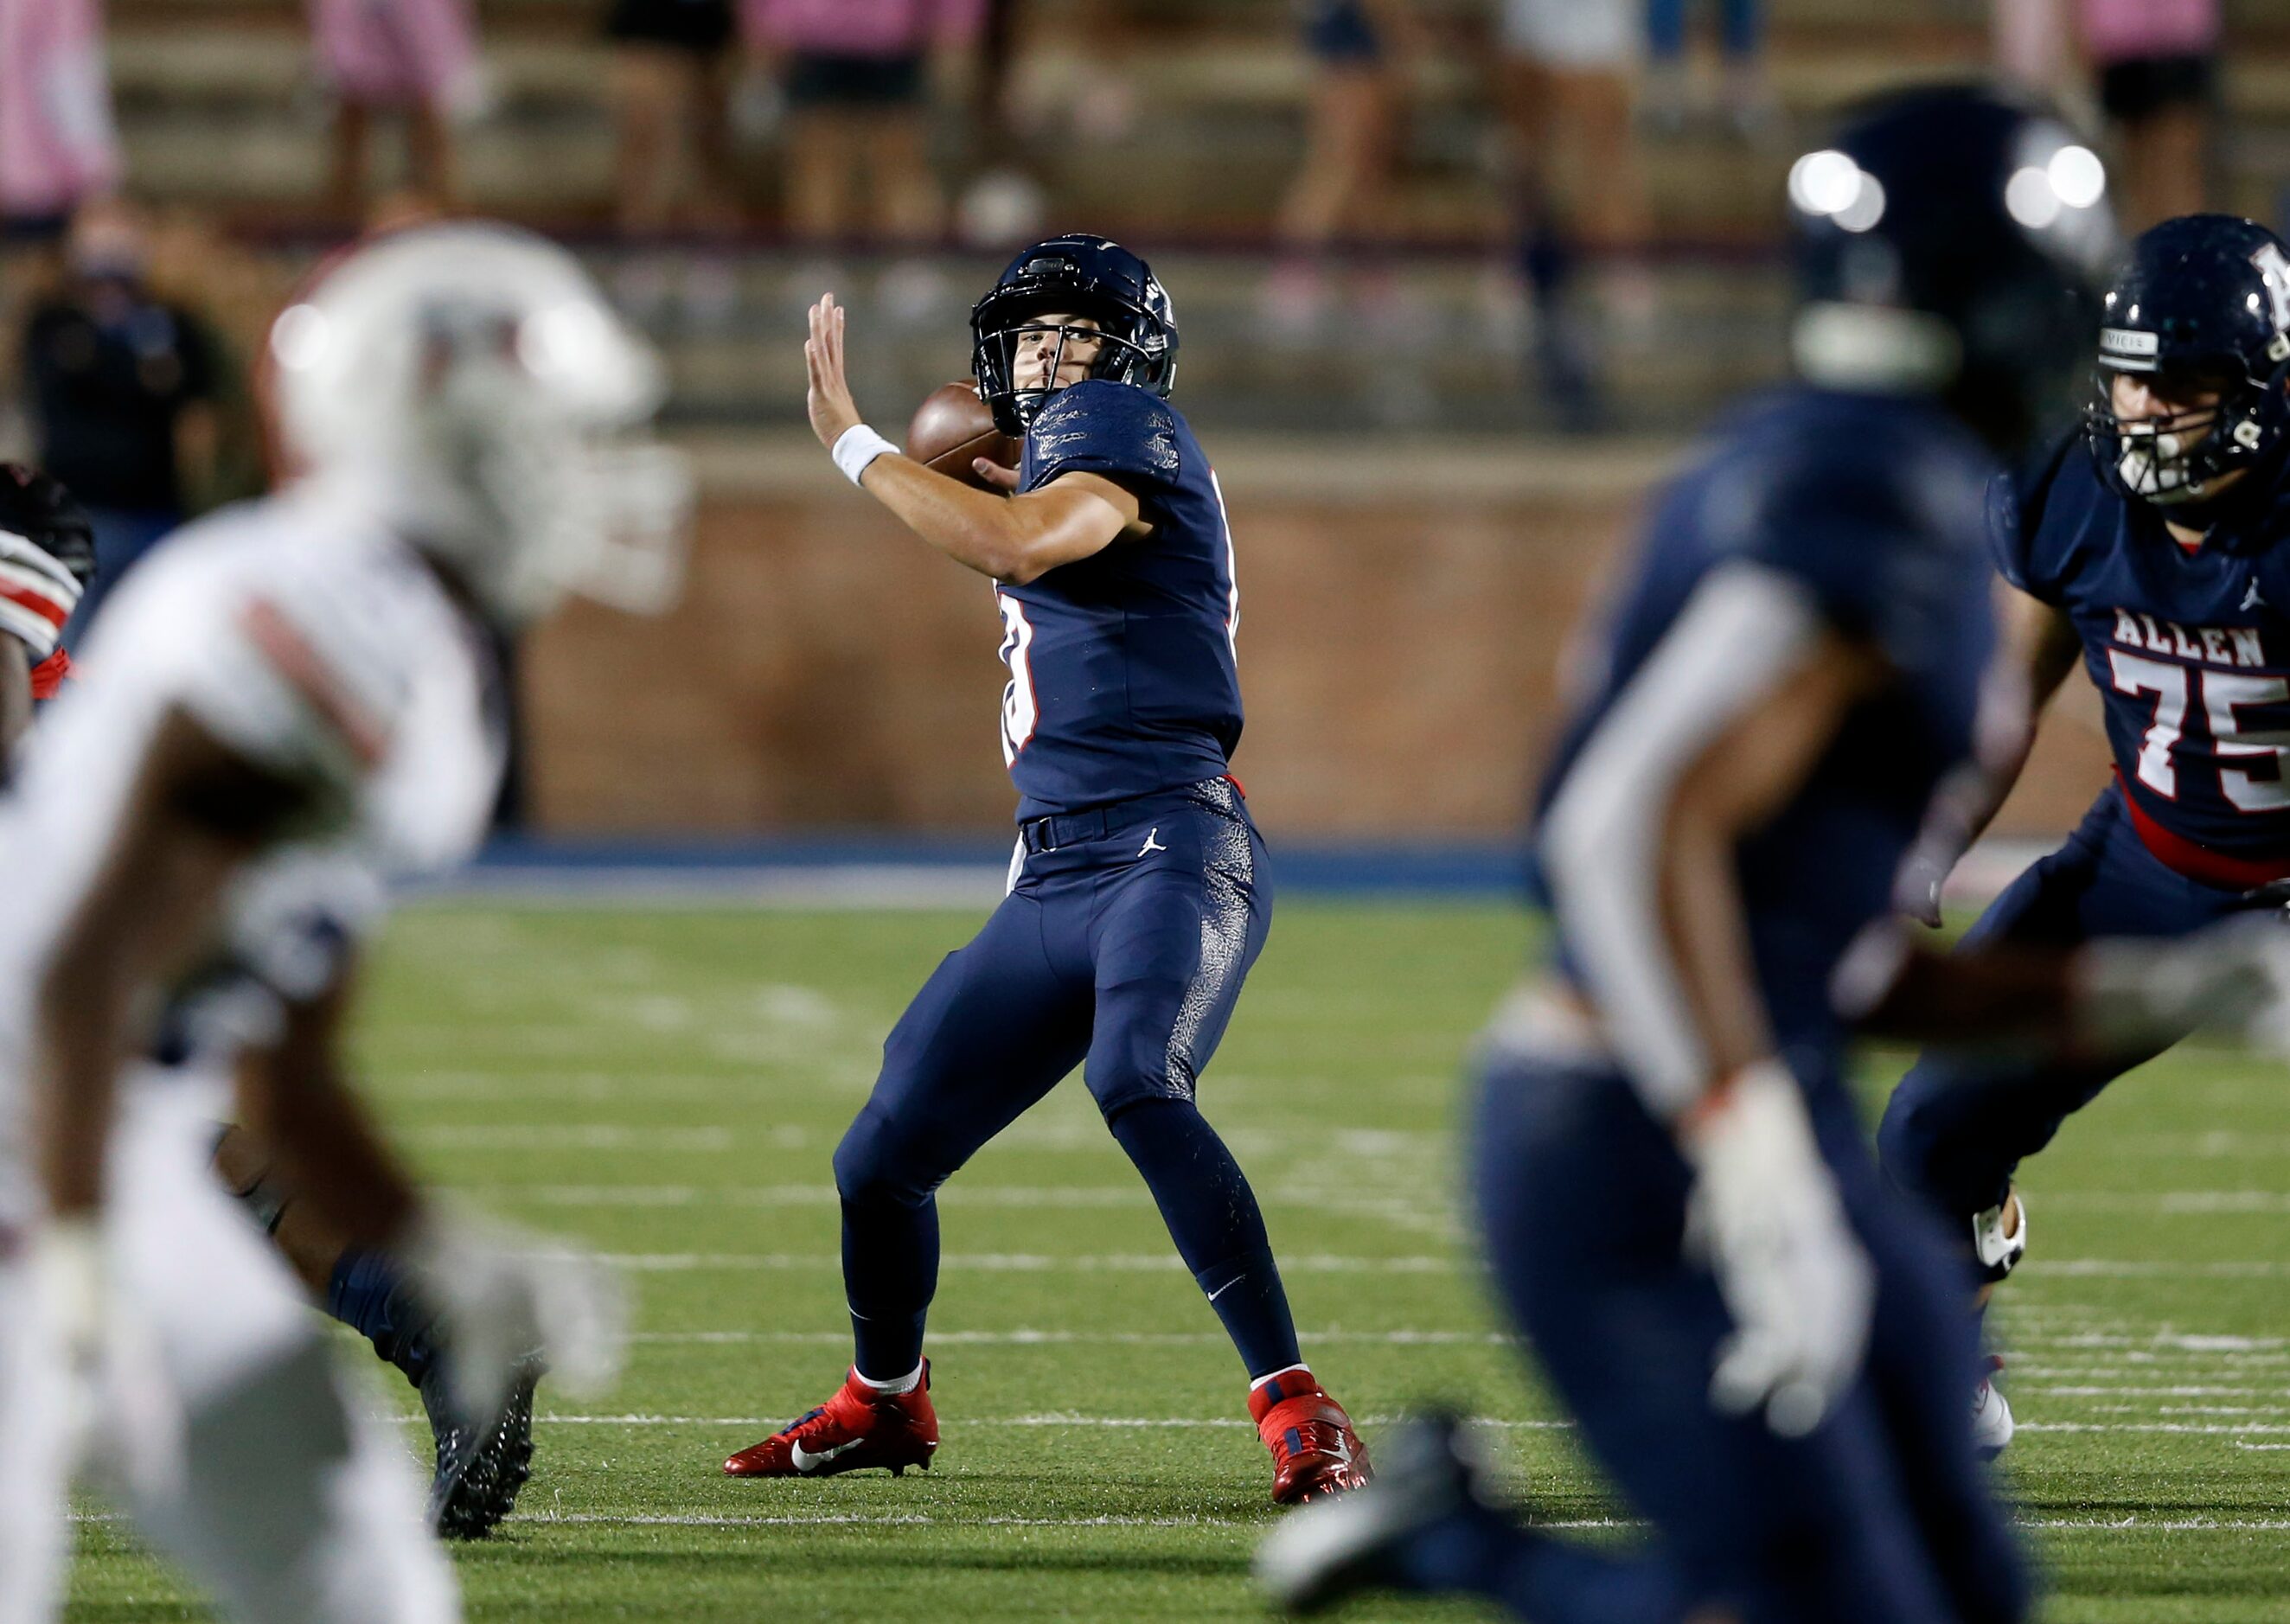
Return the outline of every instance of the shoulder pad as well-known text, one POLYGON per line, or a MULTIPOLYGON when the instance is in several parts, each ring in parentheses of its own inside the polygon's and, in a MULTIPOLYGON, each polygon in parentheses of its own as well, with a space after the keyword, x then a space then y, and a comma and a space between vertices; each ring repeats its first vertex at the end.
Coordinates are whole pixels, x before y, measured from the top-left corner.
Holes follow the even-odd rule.
POLYGON ((1085 471, 1153 485, 1173 484, 1181 472, 1182 459, 1176 415, 1167 404, 1143 388, 1102 380, 1088 380, 1061 391, 1046 404, 1026 436, 1021 488, 1031 491, 1064 472, 1085 471))
POLYGON ((2039 545, 2046 517, 2063 480, 2072 479, 2078 472, 2094 473, 2082 432, 2077 428, 2046 443, 2018 467, 1991 482, 1986 510, 1988 540, 1998 571, 2013 588, 2050 602, 2060 589, 2065 559, 2039 545))

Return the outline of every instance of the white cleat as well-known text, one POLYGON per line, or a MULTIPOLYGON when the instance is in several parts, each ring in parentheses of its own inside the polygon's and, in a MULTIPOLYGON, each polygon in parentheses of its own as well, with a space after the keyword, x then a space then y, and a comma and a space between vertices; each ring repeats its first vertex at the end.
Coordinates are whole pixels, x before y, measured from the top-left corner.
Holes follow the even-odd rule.
POLYGON ((1975 1215, 1973 1220, 1973 1249, 1987 1281, 1991 1284, 2006 1278, 2024 1257, 2028 1243, 2028 1219, 2025 1201, 2015 1188, 2009 1190, 2005 1202, 1975 1215))
POLYGON ((1977 1458, 1984 1461, 1995 1460, 2010 1443, 2015 1429, 2012 1412, 2003 1394, 1993 1384, 1993 1377, 2002 1370, 2002 1360, 1998 1358, 1990 1360, 1990 1374, 1980 1380, 1974 1396, 1971 1412, 1973 1439, 1977 1458))

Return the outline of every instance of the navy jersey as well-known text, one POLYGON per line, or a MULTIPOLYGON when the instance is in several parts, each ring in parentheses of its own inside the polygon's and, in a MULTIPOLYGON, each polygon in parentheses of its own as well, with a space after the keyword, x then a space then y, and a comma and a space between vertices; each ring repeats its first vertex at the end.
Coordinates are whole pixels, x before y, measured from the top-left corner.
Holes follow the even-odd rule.
MULTIPOLYGON (((1927 404, 1795 388, 1759 400, 1663 494, 1601 631, 1579 708, 1544 781, 1538 810, 1547 810, 1582 747, 1713 569, 1738 558, 1792 577, 1835 628, 1880 650, 1894 680, 1855 709, 1794 800, 1740 849, 1739 880, 1757 976, 1777 1039, 1804 1076, 1833 1070, 1843 1033, 1825 995, 1834 966, 1865 924, 1890 909, 1892 881, 1942 779, 1971 759, 1995 637, 1982 518, 1993 460, 1967 433, 1927 404)), ((1573 972, 1563 927, 1557 949, 1562 967, 1573 972)))
POLYGON ((2001 572, 2015 587, 2067 612, 2082 644, 2087 672, 2102 698, 2110 748, 2135 811, 2172 836, 2235 858, 2290 860, 2290 549, 2272 545, 2290 532, 2290 501, 2278 498, 2219 526, 2191 553, 2177 544, 2150 506, 2116 493, 2078 436, 2069 436, 2018 476, 1998 479, 1990 501, 1991 538, 2001 572))
POLYGON ((1135 494, 1153 532, 1141 541, 1117 540, 1093 556, 1053 569, 1025 586, 997 585, 1004 632, 1000 653, 1011 672, 1002 707, 1003 754, 1021 796, 1021 820, 1101 805, 1223 775, 1243 726, 1234 644, 1237 609, 1231 544, 1220 490, 1200 446, 1180 414, 1145 388, 1095 379, 1071 386, 1050 398, 1025 437, 1021 490, 1034 491, 1068 472, 1085 471, 1110 478, 1135 494))

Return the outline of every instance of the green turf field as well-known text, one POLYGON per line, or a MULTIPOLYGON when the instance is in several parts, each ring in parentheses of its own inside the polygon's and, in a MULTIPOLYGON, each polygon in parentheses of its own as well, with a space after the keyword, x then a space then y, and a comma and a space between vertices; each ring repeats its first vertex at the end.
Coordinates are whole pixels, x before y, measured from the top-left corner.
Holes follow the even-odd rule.
MULTIPOLYGON (((378 1098, 427 1172, 524 1222, 577 1236, 626 1261, 640 1293, 639 1339, 621 1388, 600 1403, 543 1396, 540 1463, 518 1517, 460 1563, 478 1619, 1236 1619, 1262 1616, 1245 1581, 1245 1556, 1269 1517, 1267 1460, 1243 1417, 1243 1376, 1134 1178, 1075 1082, 979 1157, 943 1195, 946 1263, 932 1330, 944 1443, 934 1471, 795 1484, 726 1481, 719 1460, 826 1396, 847 1358, 829 1155, 870 1083, 879 1041, 908 995, 975 921, 952 913, 583 912, 435 904, 401 918, 380 960, 361 1044, 378 1098)), ((2022 1436, 2008 1460, 2053 1583, 2046 1619, 2099 1624, 2241 1624, 2290 1619, 2290 1318, 2282 1246, 2290 1207, 2290 1082, 2274 1064, 2191 1052, 2150 1068, 2080 1117, 2029 1178, 2036 1251, 2002 1318, 2022 1436)), ((1519 956, 1523 926, 1495 907, 1343 907, 1286 904, 1202 1098, 1258 1186, 1314 1366, 1365 1424, 1437 1396, 1496 1417, 1542 1516, 1586 1521, 1615 1516, 1485 1310, 1458 1224, 1452 1123, 1457 1057, 1519 956)), ((196 1615, 114 1521, 85 1521, 71 1617, 97 1620, 196 1615)), ((1477 1613, 1390 1604, 1345 1616, 1442 1619, 1477 1613)))

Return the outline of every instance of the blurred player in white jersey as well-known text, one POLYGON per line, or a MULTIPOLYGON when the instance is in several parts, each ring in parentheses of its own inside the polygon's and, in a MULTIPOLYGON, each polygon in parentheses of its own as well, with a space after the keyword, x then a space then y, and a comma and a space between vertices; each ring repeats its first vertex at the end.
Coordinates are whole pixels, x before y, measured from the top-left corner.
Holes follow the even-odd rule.
POLYGON ((193 525, 119 592, 85 648, 83 676, 42 723, 0 822, 0 1624, 47 1618, 57 1603, 65 1476, 81 1458, 236 1619, 433 1621, 459 1614, 451 1568, 421 1529, 421 1496, 395 1436, 346 1402, 322 1333, 285 1265, 208 1171, 218 1068, 166 1071, 141 1061, 164 1038, 239 1057, 237 1109, 306 1203, 350 1243, 388 1254, 436 1308, 457 1403, 489 1415, 535 1348, 575 1388, 607 1376, 619 1346, 613 1292, 589 1265, 541 1252, 419 1193, 365 1119, 340 1052, 359 943, 379 916, 385 882, 460 862, 484 832, 501 762, 482 622, 524 623, 574 589, 612 590, 662 572, 687 499, 681 471, 657 447, 610 444, 646 420, 661 393, 657 360, 617 322, 570 256, 524 233, 460 224, 391 236, 345 260, 273 329, 282 433, 304 475, 284 493, 193 525))

